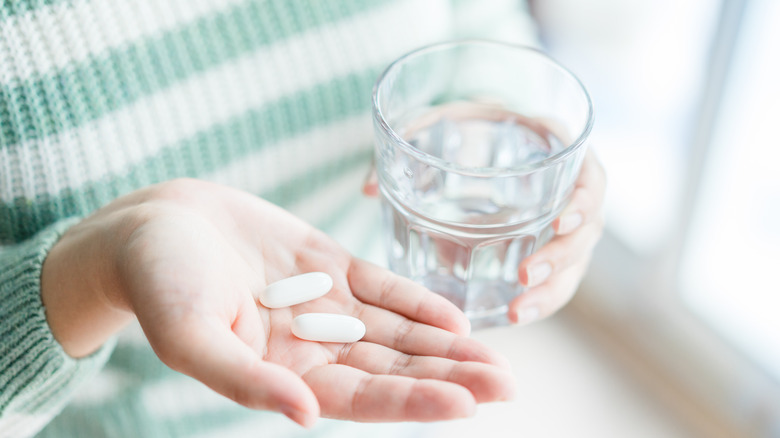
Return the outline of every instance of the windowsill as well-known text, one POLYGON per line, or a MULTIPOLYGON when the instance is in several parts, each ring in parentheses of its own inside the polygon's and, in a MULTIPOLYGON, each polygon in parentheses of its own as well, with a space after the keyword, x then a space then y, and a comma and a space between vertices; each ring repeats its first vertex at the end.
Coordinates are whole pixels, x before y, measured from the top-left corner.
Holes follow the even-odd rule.
POLYGON ((571 325, 582 329, 580 335, 588 340, 601 357, 620 370, 626 380, 646 397, 652 399, 660 408, 667 420, 684 425, 692 437, 722 438, 756 436, 755 432, 740 431, 719 409, 723 405, 707 398, 698 386, 709 379, 701 379, 697 382, 682 382, 683 374, 670 363, 687 367, 687 373, 707 374, 708 370, 695 370, 702 359, 694 359, 695 352, 691 349, 673 358, 674 352, 686 347, 681 343, 667 344, 663 337, 641 332, 647 327, 631 318, 617 318, 607 312, 598 310, 598 302, 588 297, 587 289, 579 293, 565 311, 565 315, 571 325))
POLYGON ((674 387, 641 364, 641 358, 624 349, 619 338, 611 336, 612 329, 593 322, 583 309, 584 304, 578 299, 553 318, 524 327, 511 327, 475 332, 473 336, 505 354, 509 358, 518 381, 518 395, 514 401, 480 406, 474 418, 424 426, 424 437, 449 438, 483 436, 500 437, 542 437, 547 438, 581 436, 592 437, 672 438, 679 437, 728 437, 721 425, 714 421, 689 421, 689 413, 701 417, 682 394, 675 394, 674 387))
POLYGON ((670 251, 660 252, 652 257, 641 258, 607 231, 597 248, 589 272, 574 300, 563 312, 608 359, 624 370, 631 380, 699 436, 710 437, 741 437, 776 436, 772 432, 778 425, 777 415, 780 410, 780 385, 688 311, 666 280, 676 261, 670 251))

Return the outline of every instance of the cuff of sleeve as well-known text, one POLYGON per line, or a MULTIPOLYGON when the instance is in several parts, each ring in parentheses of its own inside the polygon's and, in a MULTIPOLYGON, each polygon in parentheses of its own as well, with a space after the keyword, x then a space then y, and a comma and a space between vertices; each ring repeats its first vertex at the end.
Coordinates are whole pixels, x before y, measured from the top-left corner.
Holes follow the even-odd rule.
POLYGON ((54 338, 48 325, 40 293, 40 279, 42 266, 48 252, 66 230, 81 219, 71 218, 59 221, 41 231, 32 238, 14 246, 3 248, 0 256, 0 355, 0 429, 14 432, 13 436, 24 436, 34 434, 54 417, 64 407, 81 384, 96 374, 105 364, 113 350, 115 340, 108 342, 96 352, 85 358, 75 359, 69 356, 54 338))

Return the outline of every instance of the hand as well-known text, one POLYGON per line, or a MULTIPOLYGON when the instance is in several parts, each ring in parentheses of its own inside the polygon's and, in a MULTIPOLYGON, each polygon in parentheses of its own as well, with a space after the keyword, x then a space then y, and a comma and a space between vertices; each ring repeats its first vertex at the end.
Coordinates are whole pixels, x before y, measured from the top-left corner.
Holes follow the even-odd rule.
POLYGON ((601 213, 606 181, 605 171, 591 149, 586 155, 570 201, 558 218, 553 221, 552 226, 556 234, 553 239, 521 263, 519 269, 519 276, 521 283, 528 288, 510 303, 509 317, 512 322, 519 324, 526 324, 554 313, 566 304, 573 296, 589 264, 594 246, 599 240, 603 230, 604 221, 601 213))
POLYGON ((157 356, 171 368, 196 378, 218 392, 248 407, 280 411, 301 425, 310 426, 318 416, 364 421, 432 421, 472 415, 476 403, 512 398, 515 382, 502 357, 466 336, 470 327, 464 315, 445 299, 401 277, 353 257, 325 235, 277 207, 246 193, 201 181, 179 180, 143 189, 119 199, 70 229, 49 252, 42 275, 42 294, 53 333, 67 351, 75 356, 91 353, 135 314, 157 356), (291 335, 290 326, 295 315, 310 312, 349 314, 362 320, 368 329, 362 341, 352 344, 334 344, 303 341, 291 335), (326 271, 334 280, 334 288, 324 297, 289 308, 269 309, 260 306, 256 296, 270 282, 310 271, 326 271))
MULTIPOLYGON (((592 151, 587 151, 571 200, 560 216, 551 223, 556 236, 534 254, 523 260, 519 267, 520 283, 529 288, 510 303, 508 314, 510 321, 517 324, 526 324, 554 313, 566 304, 572 297, 588 266, 594 247, 601 235, 603 228, 603 220, 601 213, 606 181, 605 173, 603 168, 592 151)), ((378 183, 376 173, 372 167, 363 186, 363 193, 368 196, 378 196, 378 183)))

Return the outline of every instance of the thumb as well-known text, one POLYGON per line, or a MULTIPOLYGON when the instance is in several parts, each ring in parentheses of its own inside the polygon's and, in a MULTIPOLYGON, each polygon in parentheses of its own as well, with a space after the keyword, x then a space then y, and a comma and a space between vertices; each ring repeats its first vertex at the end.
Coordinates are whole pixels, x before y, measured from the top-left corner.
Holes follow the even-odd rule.
POLYGON ((254 409, 270 410, 280 412, 304 427, 311 427, 319 416, 320 409, 316 397, 306 383, 296 374, 283 366, 262 360, 258 353, 245 343, 224 323, 205 320, 201 318, 188 318, 188 321, 180 321, 175 329, 156 342, 147 334, 156 353, 164 363, 175 370, 199 380, 210 388, 242 405, 254 409))

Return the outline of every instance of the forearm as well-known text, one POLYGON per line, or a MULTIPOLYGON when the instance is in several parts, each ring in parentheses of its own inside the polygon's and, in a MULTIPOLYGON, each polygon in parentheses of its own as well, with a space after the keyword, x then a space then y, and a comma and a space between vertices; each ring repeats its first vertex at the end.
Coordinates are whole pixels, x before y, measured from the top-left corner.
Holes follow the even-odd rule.
POLYGON ((41 275, 44 259, 66 229, 70 228, 75 221, 69 219, 63 219, 38 232, 29 239, 0 249, 0 330, 4 333, 0 346, 0 431, 8 436, 31 436, 58 414, 80 385, 87 381, 101 369, 111 352, 112 346, 110 342, 89 357, 77 360, 68 355, 52 335, 41 300, 41 275))

